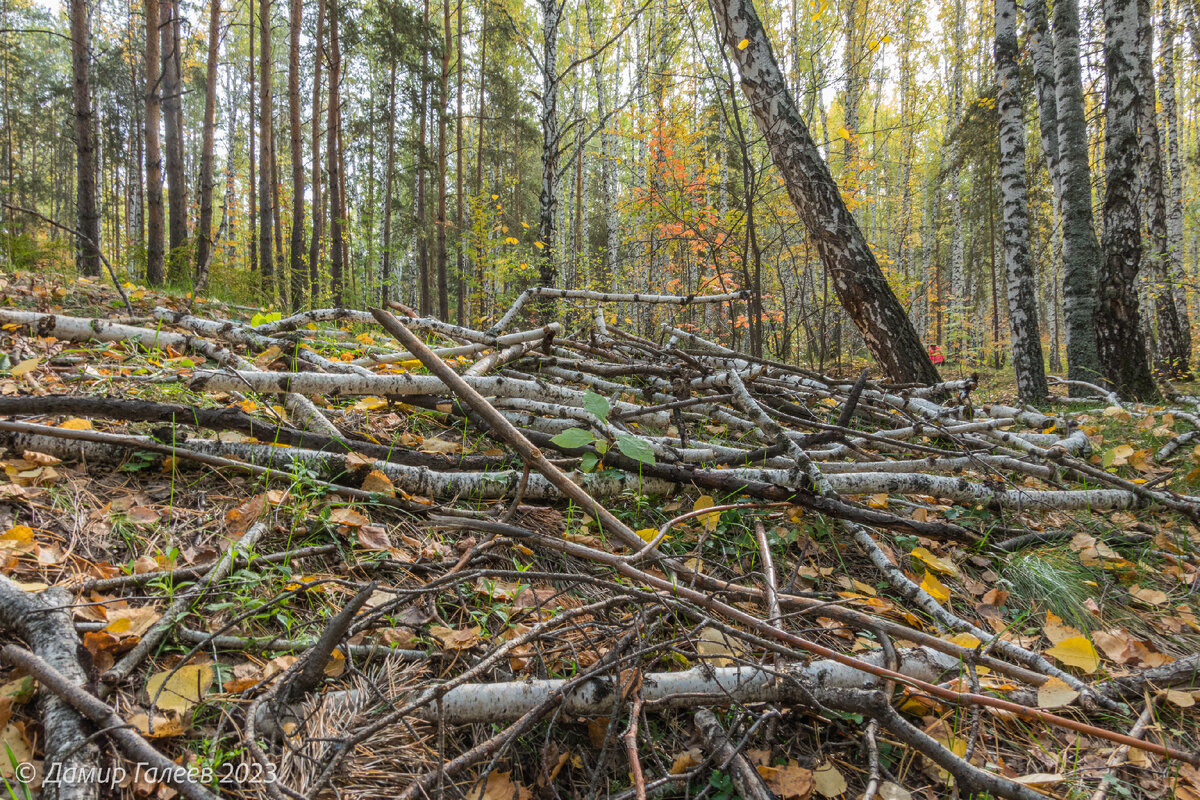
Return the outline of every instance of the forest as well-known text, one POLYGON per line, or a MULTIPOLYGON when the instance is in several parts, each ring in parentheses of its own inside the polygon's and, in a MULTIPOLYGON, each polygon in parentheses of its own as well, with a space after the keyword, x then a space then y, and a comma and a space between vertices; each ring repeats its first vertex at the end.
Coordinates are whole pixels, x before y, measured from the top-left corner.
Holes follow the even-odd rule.
POLYGON ((0 0, 0 783, 11 800, 323 800, 327 798, 880 800, 1200 798, 1200 399, 1191 319, 1200 309, 1200 5, 1192 0, 634 0, 0 0))

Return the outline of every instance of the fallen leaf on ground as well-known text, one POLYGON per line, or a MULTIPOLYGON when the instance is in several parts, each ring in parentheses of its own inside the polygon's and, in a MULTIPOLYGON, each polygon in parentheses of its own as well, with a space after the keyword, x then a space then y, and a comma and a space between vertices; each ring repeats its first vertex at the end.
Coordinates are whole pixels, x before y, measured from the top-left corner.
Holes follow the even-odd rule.
POLYGON ((846 792, 848 786, 844 777, 834 764, 830 762, 825 762, 816 769, 813 774, 814 784, 816 791, 823 796, 829 798, 840 796, 846 792))
POLYGON ((166 671, 155 674, 148 679, 146 686, 146 692, 154 706, 166 711, 175 711, 182 714, 203 699, 214 679, 214 670, 210 664, 185 665, 173 673, 166 671))
POLYGON ((1088 674, 1094 673, 1099 665, 1099 657, 1092 643, 1086 638, 1082 636, 1074 636, 1063 640, 1044 652, 1062 663, 1079 668, 1088 674))
POLYGON ((440 640, 447 649, 458 650, 463 650, 471 648, 478 642, 481 631, 480 625, 461 629, 454 629, 442 626, 432 626, 429 631, 431 635, 440 640))
POLYGON ((815 786, 813 771, 800 767, 795 760, 790 760, 787 765, 775 767, 758 765, 756 769, 771 790, 783 800, 807 800, 813 793, 815 786))
POLYGON ((1059 708, 1068 705, 1079 697, 1080 693, 1071 687, 1063 680, 1052 676, 1038 688, 1038 707, 1045 709, 1059 708))
POLYGON ((532 791, 512 779, 510 772, 493 771, 488 777, 487 781, 484 785, 474 787, 467 795, 468 800, 532 800, 532 791))

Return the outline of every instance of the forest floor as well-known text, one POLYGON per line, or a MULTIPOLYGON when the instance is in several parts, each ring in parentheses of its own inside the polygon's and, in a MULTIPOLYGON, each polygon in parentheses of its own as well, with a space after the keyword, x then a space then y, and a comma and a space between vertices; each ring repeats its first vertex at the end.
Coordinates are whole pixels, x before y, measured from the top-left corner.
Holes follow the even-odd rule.
MULTIPOLYGON (((920 422, 921 393, 833 382, 777 400, 787 371, 760 371, 726 385, 700 370, 691 391, 710 394, 714 410, 702 419, 667 409, 636 378, 655 375, 654 342, 570 331, 581 370, 597 374, 623 341, 646 359, 584 384, 598 390, 624 379, 630 386, 571 405, 564 363, 524 345, 490 373, 513 380, 541 369, 545 395, 495 401, 525 431, 554 433, 555 445, 535 439, 557 469, 585 472, 591 508, 561 499, 527 454, 453 402, 454 392, 397 396, 344 388, 305 393, 332 427, 299 432, 301 412, 261 375, 283 369, 350 380, 332 367, 396 349, 386 332, 360 318, 298 327, 315 362, 264 345, 277 318, 198 300, 186 320, 154 309, 184 310, 186 299, 128 286, 132 315, 109 285, 31 273, 0 275, 0 629, 44 660, 0 669, 0 772, 15 799, 42 786, 50 762, 82 758, 127 772, 112 793, 124 797, 465 797, 477 800, 541 797, 917 797, 1200 798, 1200 679, 1195 655, 1200 651, 1200 446, 1187 397, 1157 407, 1103 402, 1017 409, 1003 371, 947 385, 954 418, 920 422), (64 756, 46 709, 57 691, 43 669, 56 640, 77 641, 82 693, 100 696, 114 717, 89 729, 127 726, 196 780, 159 780, 119 736, 95 735, 64 756), (780 494, 778 458, 806 464, 782 436, 814 452, 834 489, 814 477, 794 503, 780 494), (92 324, 101 342, 16 312, 98 319, 161 333, 151 346, 92 324), (716 453, 760 451, 760 471, 683 461, 705 441, 716 453), (333 460, 299 456, 331 442, 350 443, 333 460), (30 608, 63 630, 33 631, 30 608), (856 472, 854 466, 906 463, 905 470, 856 472), (621 524, 649 544, 636 557, 621 524), (672 691, 664 674, 693 679, 672 691), (1159 747, 1151 753, 1105 731, 1159 747), (194 420, 178 405, 215 412, 194 420), (237 323, 206 330, 195 319, 237 323)), ((418 353, 365 371, 433 380, 418 353)), ((484 349, 443 361, 468 372, 484 349)), ((671 351, 685 367, 703 356, 671 351)))

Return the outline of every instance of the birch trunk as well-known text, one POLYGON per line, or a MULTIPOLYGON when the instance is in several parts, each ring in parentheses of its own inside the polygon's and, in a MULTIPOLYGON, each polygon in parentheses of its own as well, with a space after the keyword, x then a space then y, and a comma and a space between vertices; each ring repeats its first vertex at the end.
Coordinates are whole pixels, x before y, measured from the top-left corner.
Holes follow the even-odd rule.
POLYGON ((1104 259, 1099 276, 1100 302, 1097 329, 1098 346, 1104 371, 1116 392, 1125 399, 1148 400, 1158 396, 1145 355, 1144 338, 1139 326, 1139 307, 1137 284, 1141 257, 1140 224, 1136 190, 1139 160, 1137 126, 1139 103, 1138 90, 1138 0, 1104 0, 1106 82, 1105 147, 1104 259))
POLYGON ((1166 194, 1167 211, 1168 273, 1178 319, 1189 359, 1191 355, 1191 328, 1186 298, 1183 258, 1184 238, 1183 173, 1180 152, 1175 70, 1175 34, 1177 24, 1171 0, 1162 0, 1160 76, 1161 86, 1160 95, 1167 153, 1167 172, 1169 179, 1166 194))
POLYGON ((1028 402, 1042 402, 1048 393, 1043 362, 1032 265, 1030 256, 1028 206, 1025 170, 1025 129, 1018 63, 1017 14, 1016 0, 995 0, 996 28, 995 54, 999 92, 998 98, 1000 171, 1003 212, 1004 261, 1007 281, 1013 358, 1020 397, 1028 402))
POLYGON ((1079 22, 1077 0, 1056 0, 1053 11, 1055 75, 1058 122, 1058 156, 1062 177, 1061 211, 1062 215, 1063 290, 1066 324, 1066 345, 1069 379, 1093 383, 1101 379, 1102 371, 1097 334, 1096 315, 1099 307, 1097 274, 1102 267, 1103 254, 1095 232, 1086 115, 1083 93, 1079 49, 1079 22))
POLYGON ((744 91, 792 201, 813 238, 841 301, 882 369, 894 382, 937 383, 938 374, 905 312, 892 291, 860 229, 844 203, 828 168, 812 139, 780 71, 760 20, 750 0, 709 0, 724 39, 739 70, 744 91))
POLYGON ((210 0, 205 101, 199 182, 200 198, 200 211, 196 240, 197 244, 195 290, 197 294, 207 285, 213 247, 212 230, 213 209, 212 204, 214 183, 213 174, 213 158, 216 106, 216 83, 220 42, 220 0, 210 0))
POLYGON ((1185 378, 1189 375, 1190 343, 1186 341, 1178 316, 1169 269, 1169 250, 1163 175, 1162 151, 1160 143, 1153 63, 1153 31, 1150 18, 1152 12, 1150 0, 1138 0, 1138 117, 1141 160, 1140 184, 1145 207, 1143 213, 1149 232, 1149 253, 1144 253, 1143 260, 1151 269, 1152 281, 1149 292, 1153 299, 1157 324, 1157 366, 1168 378, 1185 378))
POLYGON ((538 237, 541 244, 538 269, 541 286, 556 286, 558 279, 558 267, 554 259, 556 236, 558 193, 557 154, 559 143, 557 100, 559 79, 557 74, 558 30, 561 17, 561 7, 557 0, 540 0, 542 12, 543 44, 541 59, 542 91, 539 119, 542 133, 541 172, 538 237))

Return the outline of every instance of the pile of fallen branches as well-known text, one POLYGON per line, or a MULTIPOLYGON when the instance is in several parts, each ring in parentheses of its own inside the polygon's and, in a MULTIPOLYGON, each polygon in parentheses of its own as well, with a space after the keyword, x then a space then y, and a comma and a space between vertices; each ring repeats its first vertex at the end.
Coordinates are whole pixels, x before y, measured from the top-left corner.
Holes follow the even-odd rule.
MULTIPOLYGON (((534 730, 590 718, 590 787, 628 772, 612 792, 640 798, 728 774, 741 797, 806 796, 782 775, 829 781, 830 760, 774 767, 749 755, 754 738, 807 718, 860 737, 864 796, 901 797, 906 780, 879 753, 882 740, 920 754, 963 792, 1033 800, 1037 784, 989 754, 980 723, 1060 732, 1064 744, 1133 748, 1169 767, 1200 762, 1190 743, 1115 730, 1104 720, 1154 707, 1149 692, 1194 684, 1196 655, 1091 683, 1070 659, 1051 659, 1007 623, 962 614, 942 584, 971 556, 1072 539, 1070 516, 1142 509, 1200 526, 1200 498, 1096 464, 1076 405, 1057 411, 973 401, 973 377, 930 386, 893 385, 862 375, 844 380, 731 350, 671 324, 654 341, 622 330, 603 309, 612 303, 680 306, 735 298, 642 296, 534 290, 486 332, 419 317, 407 309, 320 309, 257 325, 166 308, 122 321, 0 310, 2 328, 56 341, 118 343, 172 355, 156 373, 104 379, 104 390, 0 396, 0 441, 15 455, 78 461, 103 472, 140 457, 172 471, 196 467, 254 475, 288 493, 303 485, 389 519, 387 558, 365 561, 325 542, 269 553, 270 526, 259 521, 206 568, 176 568, 70 585, 82 602, 98 590, 140 593, 156 579, 184 588, 122 658, 89 678, 70 654, 78 633, 56 615, 30 615, 34 604, 60 609, 65 601, 0 580, 0 620, 27 644, 3 648, 0 658, 36 677, 46 699, 46 758, 100 759, 99 750, 79 745, 83 718, 103 729, 130 760, 143 761, 157 753, 104 698, 139 695, 142 662, 177 644, 188 658, 239 651, 295 652, 296 658, 230 696, 242 700, 230 718, 252 763, 279 780, 242 786, 275 797, 314 797, 330 784, 392 778, 402 797, 422 797, 478 781, 478 797, 501 796, 511 773, 497 769, 534 730), (205 602, 225 590, 233 574, 286 558, 346 560, 336 577, 282 587, 267 603, 286 603, 327 582, 333 600, 309 637, 249 635, 248 616, 224 612, 215 626, 196 623, 205 602), (843 559, 863 558, 846 592, 814 591, 803 570, 815 526, 824 530, 843 559), (647 750, 649 713, 676 715, 695 712, 695 754, 669 765, 647 750), (590 309, 583 326, 514 327, 531 298, 556 298, 590 309), (464 591, 505 603, 505 617, 450 620, 446 596, 465 606, 464 591), (718 534, 731 519, 746 529, 748 545, 734 559, 718 534), (176 386, 186 402, 147 401, 128 388, 176 386), (329 683, 334 662, 350 666, 340 688, 329 683), (413 417, 427 427, 400 432, 395 420, 413 417), (381 766, 382 752, 402 753, 403 766, 381 766), (605 766, 618 754, 629 763, 625 770, 605 766), (719 719, 701 707, 737 709, 719 719), (465 725, 503 723, 471 735, 465 725), (60 427, 67 416, 96 423, 60 427)), ((547 738, 539 769, 524 769, 523 780, 548 788, 571 759, 547 738)), ((208 797, 212 788, 186 772, 165 783, 189 797, 208 797)), ((341 514, 323 532, 340 525, 365 540, 365 521, 341 514)), ((1165 461, 1195 437, 1192 431, 1172 438, 1158 454, 1165 461)), ((1092 540, 1095 563, 1118 559, 1111 546, 1092 540)), ((87 360, 63 363, 83 378, 100 376, 87 360)), ((1174 559, 1191 565, 1191 542, 1174 542, 1174 559)))

